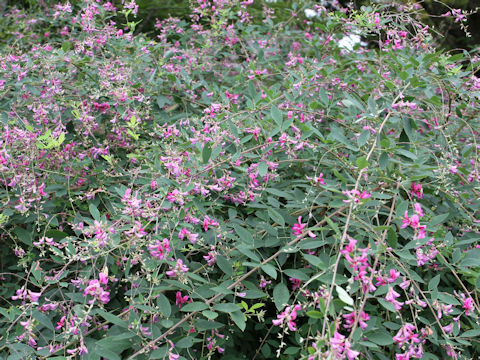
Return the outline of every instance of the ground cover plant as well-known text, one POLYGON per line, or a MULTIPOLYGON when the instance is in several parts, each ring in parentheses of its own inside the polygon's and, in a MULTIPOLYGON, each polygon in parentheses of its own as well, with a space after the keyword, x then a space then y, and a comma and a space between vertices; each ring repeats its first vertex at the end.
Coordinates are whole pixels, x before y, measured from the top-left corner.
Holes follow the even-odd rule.
MULTIPOLYGON (((10 8, 0 21, 2 29, 0 68, 0 249, 0 359, 349 359, 478 359, 480 262, 478 133, 480 80, 476 75, 480 59, 475 52, 442 52, 435 48, 436 33, 421 23, 421 8, 415 3, 376 3, 359 11, 333 4, 327 7, 302 1, 287 11, 271 2, 261 3, 262 11, 253 11, 254 0, 192 0, 190 21, 168 18, 157 22, 155 35, 134 34, 139 22, 135 1, 117 2, 87 0, 22 10, 10 8), (340 40, 347 35, 362 36, 368 43, 349 46, 340 40)), ((466 14, 446 6, 445 15, 461 26, 466 14)))

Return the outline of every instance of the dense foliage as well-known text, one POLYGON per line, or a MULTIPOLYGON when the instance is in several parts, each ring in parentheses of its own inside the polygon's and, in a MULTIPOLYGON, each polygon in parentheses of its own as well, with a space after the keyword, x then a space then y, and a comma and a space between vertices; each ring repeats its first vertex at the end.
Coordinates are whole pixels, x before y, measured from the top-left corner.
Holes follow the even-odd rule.
MULTIPOLYGON (((266 1, 261 19, 248 12, 254 0, 192 0, 190 20, 169 18, 157 21, 155 39, 133 34, 138 23, 136 1, 125 1, 122 7, 106 1, 87 0, 79 4, 60 3, 39 13, 12 8, 1 20, 3 39, 0 63, 0 202, 1 270, 0 359, 210 359, 409 359, 478 358, 480 261, 479 230, 479 135, 480 79, 474 75, 480 59, 475 53, 446 54, 433 48, 434 35, 418 20, 423 16, 416 4, 377 5, 357 11, 336 5, 336 9, 300 2, 286 13, 278 14, 266 1), (341 39, 347 34, 377 37, 378 49, 369 49, 360 43, 351 48, 341 39)), ((463 22, 464 13, 450 8, 452 21, 463 22)))

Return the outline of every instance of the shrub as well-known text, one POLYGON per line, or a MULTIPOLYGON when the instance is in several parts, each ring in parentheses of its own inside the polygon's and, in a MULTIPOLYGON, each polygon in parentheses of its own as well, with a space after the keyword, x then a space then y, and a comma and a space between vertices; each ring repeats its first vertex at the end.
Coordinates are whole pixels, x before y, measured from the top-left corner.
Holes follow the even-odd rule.
POLYGON ((123 8, 94 0, 77 5, 59 4, 42 15, 11 9, 2 22, 9 42, 2 49, 0 80, 2 135, 0 146, 2 267, 1 350, 8 359, 42 358, 235 359, 321 359, 405 359, 478 358, 479 230, 478 119, 480 80, 474 76, 479 57, 466 52, 452 56, 435 50, 430 32, 417 19, 416 5, 377 5, 357 11, 341 8, 332 11, 318 5, 304 16, 308 3, 290 11, 288 20, 275 22, 276 12, 266 2, 262 21, 249 16, 250 1, 200 1, 193 3, 191 22, 172 18, 157 21, 156 39, 133 34, 137 23, 135 1, 126 1, 123 8), (377 35, 379 48, 370 50, 360 43, 350 48, 340 38, 346 35, 377 35), (112 17, 125 18, 125 24, 113 24, 112 17))

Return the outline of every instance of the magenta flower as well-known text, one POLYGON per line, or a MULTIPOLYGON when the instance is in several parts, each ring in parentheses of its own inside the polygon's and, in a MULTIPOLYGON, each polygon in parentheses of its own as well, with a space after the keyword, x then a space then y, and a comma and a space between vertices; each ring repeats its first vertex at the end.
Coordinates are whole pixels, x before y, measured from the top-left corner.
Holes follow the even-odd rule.
POLYGON ((414 206, 415 211, 419 217, 423 217, 424 215, 423 211, 420 204, 419 203, 415 203, 414 206))
POLYGON ((395 308, 395 310, 399 310, 403 307, 401 306, 405 303, 397 301, 396 298, 400 297, 400 294, 396 292, 393 288, 389 288, 389 289, 386 296, 385 295, 385 300, 393 304, 395 308))
POLYGON ((413 196, 415 195, 418 199, 422 199, 423 197, 423 192, 422 185, 418 183, 413 182, 411 185, 411 195, 413 196))
POLYGON ((299 305, 295 305, 294 307, 288 306, 281 314, 277 315, 277 319, 273 320, 272 321, 273 324, 279 326, 284 327, 286 323, 288 327, 291 331, 296 331, 296 325, 294 321, 296 319, 297 315, 297 311, 301 311, 301 306, 299 305))
POLYGON ((301 219, 302 221, 302 217, 300 215, 298 218, 298 223, 294 224, 292 228, 293 234, 298 236, 302 235, 303 230, 306 226, 308 224, 302 224, 301 219))
POLYGON ((179 291, 177 291, 176 296, 176 303, 181 309, 182 304, 187 303, 189 301, 189 297, 188 295, 182 296, 182 293, 179 291))
POLYGON ((90 280, 90 281, 83 294, 85 296, 89 295, 93 296, 98 300, 99 300, 105 304, 109 302, 110 298, 109 297, 110 293, 109 292, 104 290, 101 285, 99 280, 95 279, 94 280, 90 280))
POLYGON ((170 266, 168 271, 165 273, 170 277, 180 276, 184 273, 186 273, 189 269, 185 264, 184 266, 182 259, 178 259, 174 268, 170 266))
POLYGON ((462 308, 465 309, 465 315, 469 316, 468 315, 474 310, 474 302, 472 298, 470 297, 463 299, 463 303, 462 308))
POLYGON ((162 241, 158 240, 156 240, 155 244, 148 247, 150 251, 151 256, 160 260, 164 260, 170 251, 169 243, 169 239, 165 238, 162 241))

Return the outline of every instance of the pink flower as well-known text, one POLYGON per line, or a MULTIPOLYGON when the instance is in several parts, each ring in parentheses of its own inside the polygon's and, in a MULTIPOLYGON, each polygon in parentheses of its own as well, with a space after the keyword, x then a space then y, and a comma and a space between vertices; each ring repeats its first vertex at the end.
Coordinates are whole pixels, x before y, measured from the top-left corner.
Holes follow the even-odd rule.
POLYGON ((178 259, 176 263, 175 268, 169 267, 169 271, 166 272, 166 273, 169 277, 173 277, 182 275, 182 274, 187 272, 189 269, 185 264, 184 266, 182 259, 178 259))
POLYGON ((281 314, 277 315, 277 319, 273 320, 272 321, 273 324, 279 326, 284 327, 286 322, 288 327, 291 331, 296 331, 296 325, 294 321, 296 319, 297 315, 297 311, 301 311, 301 306, 299 305, 295 305, 294 307, 288 306, 281 314))
POLYGON ((104 303, 108 303, 110 299, 109 298, 110 293, 109 292, 104 290, 100 284, 99 280, 95 279, 94 280, 90 280, 89 284, 84 291, 83 295, 85 296, 90 295, 94 296, 97 299, 104 303))
POLYGON ((184 239, 185 237, 191 242, 189 243, 195 244, 197 240, 199 235, 197 234, 192 233, 188 230, 186 228, 182 228, 184 229, 180 230, 179 235, 178 234, 179 239, 184 239))
POLYGON ((403 307, 401 306, 405 303, 397 301, 396 298, 400 297, 400 294, 398 293, 391 287, 391 289, 390 287, 386 296, 385 295, 385 300, 393 304, 395 308, 395 310, 399 310, 403 307))
POLYGON ((182 304, 187 303, 189 301, 189 297, 188 295, 182 296, 182 293, 179 291, 177 291, 176 296, 176 303, 181 309, 182 304))
POLYGON ((414 206, 415 212, 417 213, 419 217, 423 217, 424 215, 423 211, 420 204, 419 203, 415 203, 414 206))
POLYGON ((470 311, 471 312, 474 308, 474 302, 472 298, 470 297, 463 299, 463 303, 462 308, 465 309, 465 313, 468 317, 470 311))
POLYGON ((298 218, 298 223, 294 224, 292 228, 293 234, 298 236, 302 235, 303 230, 306 226, 308 224, 302 224, 301 219, 302 221, 302 217, 300 215, 298 218))
POLYGON ((415 326, 409 323, 405 323, 402 327, 393 338, 394 341, 397 342, 399 349, 404 344, 408 342, 413 343, 420 343, 419 335, 414 333, 414 330, 416 330, 415 326))
POLYGON ((399 276, 400 278, 400 272, 395 270, 396 269, 390 269, 390 275, 388 279, 386 280, 390 283, 393 283, 399 276))
POLYGON ((417 198, 422 199, 423 197, 423 192, 422 185, 418 183, 413 182, 411 185, 411 195, 414 196, 414 194, 417 198))
POLYGON ((158 240, 156 240, 155 244, 148 247, 150 251, 151 256, 160 260, 164 260, 169 252, 170 252, 169 243, 169 239, 165 238, 162 241, 158 240))
MULTIPOLYGON (((348 329, 352 328, 354 323, 355 323, 356 313, 354 310, 353 312, 348 314, 342 315, 345 320, 345 328, 348 329)), ((368 324, 366 322, 371 318, 368 314, 363 311, 361 311, 358 323, 361 329, 363 330, 367 328, 368 324)))

